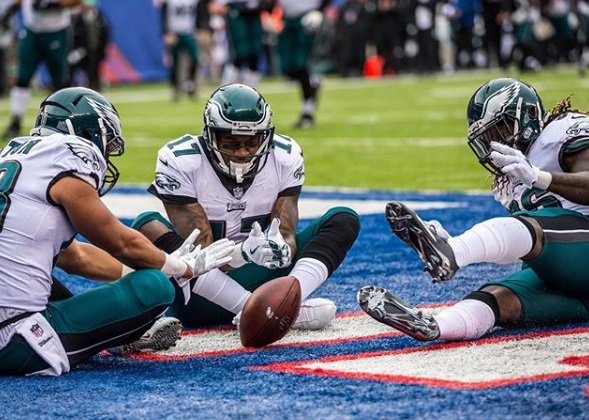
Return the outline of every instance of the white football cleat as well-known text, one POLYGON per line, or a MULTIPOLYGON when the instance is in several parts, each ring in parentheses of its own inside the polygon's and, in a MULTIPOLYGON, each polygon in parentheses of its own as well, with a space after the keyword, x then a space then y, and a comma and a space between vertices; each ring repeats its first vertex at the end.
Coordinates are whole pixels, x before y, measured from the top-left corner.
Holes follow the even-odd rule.
POLYGON ((111 354, 123 355, 144 352, 152 352, 165 350, 176 345, 176 343, 180 338, 180 334, 182 330, 182 322, 173 317, 161 317, 143 334, 141 338, 131 343, 107 349, 111 354))
POLYGON ((327 327, 335 318, 337 308, 334 302, 330 300, 322 298, 315 298, 311 299, 308 299, 302 302, 298 318, 293 325, 291 329, 306 330, 318 330, 327 327))

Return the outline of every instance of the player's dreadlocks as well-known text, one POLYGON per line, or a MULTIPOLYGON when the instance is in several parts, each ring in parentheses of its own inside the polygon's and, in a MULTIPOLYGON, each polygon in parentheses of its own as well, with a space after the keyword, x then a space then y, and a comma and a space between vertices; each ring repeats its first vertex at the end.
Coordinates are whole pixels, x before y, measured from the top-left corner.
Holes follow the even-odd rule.
POLYGON ((571 99, 575 94, 571 94, 567 97, 557 102, 555 106, 548 112, 545 118, 544 123, 545 126, 553 121, 561 115, 568 113, 577 113, 587 115, 589 115, 589 111, 581 111, 576 109, 572 109, 571 99))

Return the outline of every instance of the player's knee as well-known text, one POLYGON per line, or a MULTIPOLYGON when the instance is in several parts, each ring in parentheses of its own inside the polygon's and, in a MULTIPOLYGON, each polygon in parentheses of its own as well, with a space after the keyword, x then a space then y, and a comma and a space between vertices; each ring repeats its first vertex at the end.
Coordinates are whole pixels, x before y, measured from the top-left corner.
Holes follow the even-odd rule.
POLYGON ((328 269, 330 275, 336 270, 343 261, 348 251, 352 246, 357 238, 360 230, 360 222, 357 213, 351 209, 343 207, 339 207, 330 210, 325 216, 316 234, 307 244, 301 253, 300 258, 314 258, 324 263, 328 269))
POLYGON ((154 243, 163 236, 174 231, 174 229, 170 222, 165 219, 162 215, 156 212, 146 212, 139 214, 130 227, 140 232, 152 242, 154 243))
POLYGON ((345 207, 337 207, 329 211, 333 213, 321 227, 319 230, 331 232, 338 237, 342 244, 346 249, 346 251, 351 247, 356 240, 359 234, 361 226, 358 214, 352 209, 345 207))
POLYGON ((521 320, 522 310, 522 305, 518 296, 509 288, 497 285, 491 285, 483 288, 479 293, 484 293, 493 297, 496 306, 493 308, 497 318, 498 324, 503 325, 515 324, 521 320))
POLYGON ((173 302, 175 294, 175 290, 169 278, 159 270, 153 269, 141 269, 130 274, 126 278, 130 286, 135 297, 142 306, 149 308, 160 306, 169 306, 173 302))

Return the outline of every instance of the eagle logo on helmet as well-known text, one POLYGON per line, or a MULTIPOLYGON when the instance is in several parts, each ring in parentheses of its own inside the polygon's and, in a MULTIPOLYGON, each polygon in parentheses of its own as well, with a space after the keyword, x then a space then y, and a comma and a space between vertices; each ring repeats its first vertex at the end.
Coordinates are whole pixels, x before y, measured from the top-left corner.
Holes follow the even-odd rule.
POLYGON ((81 160, 87 165, 91 167, 94 171, 98 171, 100 169, 99 158, 95 151, 88 145, 80 143, 73 143, 69 142, 66 143, 72 154, 81 160))
POLYGON ((515 82, 502 88, 490 96, 484 104, 482 115, 482 124, 485 124, 504 112, 508 105, 510 105, 518 96, 520 92, 520 83, 515 82))

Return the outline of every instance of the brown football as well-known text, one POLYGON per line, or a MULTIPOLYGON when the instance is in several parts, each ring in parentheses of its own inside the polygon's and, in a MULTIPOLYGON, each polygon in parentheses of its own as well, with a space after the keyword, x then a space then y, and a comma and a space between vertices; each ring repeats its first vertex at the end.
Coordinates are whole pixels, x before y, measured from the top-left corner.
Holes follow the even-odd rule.
POLYGON ((281 339, 288 333, 298 316, 301 304, 301 289, 298 280, 290 275, 272 280, 256 289, 248 299, 242 311, 239 329, 241 342, 244 347, 263 347, 281 339))

